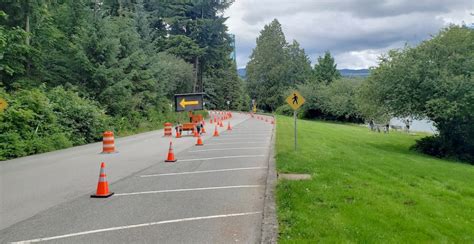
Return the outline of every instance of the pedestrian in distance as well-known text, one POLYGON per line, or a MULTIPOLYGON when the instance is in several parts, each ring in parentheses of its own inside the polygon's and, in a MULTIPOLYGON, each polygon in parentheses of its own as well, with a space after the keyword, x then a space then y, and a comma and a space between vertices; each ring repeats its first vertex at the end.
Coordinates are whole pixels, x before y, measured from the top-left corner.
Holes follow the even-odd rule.
POLYGON ((201 135, 202 122, 198 122, 196 125, 196 129, 199 135, 200 133, 201 135))

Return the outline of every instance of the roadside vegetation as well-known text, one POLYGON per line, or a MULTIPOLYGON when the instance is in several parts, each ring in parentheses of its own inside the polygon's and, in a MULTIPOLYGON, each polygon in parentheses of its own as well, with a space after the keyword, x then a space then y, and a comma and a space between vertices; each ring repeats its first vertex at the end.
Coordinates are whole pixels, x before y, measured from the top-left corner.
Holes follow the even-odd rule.
POLYGON ((105 129, 114 131, 121 136, 161 128, 164 121, 174 122, 185 116, 173 112, 172 103, 174 93, 205 92, 208 96, 206 108, 228 108, 236 110, 247 108, 249 101, 243 81, 238 77, 234 61, 229 57, 232 51, 230 38, 222 11, 231 5, 232 1, 107 1, 68 0, 64 1, 1 1, 0 6, 0 97, 8 102, 9 107, 0 114, 0 160, 8 159, 98 141, 105 129), (225 104, 227 100, 231 101, 230 105, 225 104))
POLYGON ((328 50, 318 58, 316 63, 312 68, 308 57, 297 41, 287 42, 280 23, 275 19, 263 28, 261 32, 247 66, 247 81, 251 97, 256 99, 257 105, 261 109, 287 115, 292 114, 291 108, 283 100, 295 89, 299 90, 306 100, 298 114, 300 118, 362 123, 371 121, 379 126, 386 126, 391 118, 430 119, 436 127, 439 133, 418 140, 413 149, 431 155, 444 158, 451 158, 474 164, 474 31, 464 26, 452 26, 441 30, 438 34, 414 47, 409 46, 391 51, 380 57, 378 66, 372 68, 366 79, 341 77, 334 59, 328 50))
POLYGON ((426 134, 413 135, 400 132, 391 132, 387 134, 371 132, 368 128, 360 125, 318 121, 298 120, 298 151, 293 151, 293 117, 277 116, 276 156, 278 172, 307 173, 312 175, 312 180, 295 181, 279 180, 277 188, 277 197, 280 243, 342 243, 346 242, 365 243, 424 243, 429 242, 474 243, 474 190, 472 182, 474 178, 474 168, 470 165, 454 161, 439 159, 419 153, 409 148, 426 134))

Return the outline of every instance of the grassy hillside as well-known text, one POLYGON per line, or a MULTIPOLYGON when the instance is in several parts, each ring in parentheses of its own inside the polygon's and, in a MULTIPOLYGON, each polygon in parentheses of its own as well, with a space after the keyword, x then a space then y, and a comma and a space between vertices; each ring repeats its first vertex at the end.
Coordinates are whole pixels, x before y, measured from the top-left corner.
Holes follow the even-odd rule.
POLYGON ((421 135, 416 136, 399 133, 382 134, 370 132, 367 128, 360 126, 298 120, 299 147, 297 152, 293 152, 293 121, 291 117, 278 116, 277 121, 277 167, 279 172, 298 172, 311 174, 313 178, 309 181, 293 181, 279 180, 277 192, 278 215, 280 226, 280 243, 287 243, 307 241, 380 243, 385 242, 395 243, 414 242, 453 242, 474 243, 474 166, 430 157, 412 151, 408 149, 421 135))

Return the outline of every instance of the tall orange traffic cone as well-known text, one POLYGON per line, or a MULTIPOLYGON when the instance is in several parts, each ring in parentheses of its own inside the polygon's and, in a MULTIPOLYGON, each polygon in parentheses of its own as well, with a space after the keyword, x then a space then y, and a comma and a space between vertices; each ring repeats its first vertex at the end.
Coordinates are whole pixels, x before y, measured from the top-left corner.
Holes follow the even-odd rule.
POLYGON ((230 123, 230 122, 229 120, 227 129, 228 131, 232 130, 230 123))
POLYGON ((116 151, 115 152, 114 134, 112 131, 105 131, 103 134, 103 150, 102 152, 103 154, 108 153, 115 153, 116 151))
POLYGON ((99 179, 97 187, 96 194, 92 195, 91 194, 91 198, 106 198, 111 196, 115 193, 111 192, 109 192, 108 183, 106 178, 105 167, 105 163, 103 162, 101 163, 99 179))
POLYGON ((218 129, 217 131, 217 126, 216 124, 215 129, 213 136, 215 137, 219 136, 218 129))
POLYGON ((201 136, 198 136, 198 137, 197 141, 196 146, 202 146, 205 144, 203 144, 201 136))
POLYGON ((167 157, 168 158, 164 161, 167 162, 175 162, 178 160, 175 157, 174 152, 172 146, 172 141, 170 141, 170 145, 167 157))

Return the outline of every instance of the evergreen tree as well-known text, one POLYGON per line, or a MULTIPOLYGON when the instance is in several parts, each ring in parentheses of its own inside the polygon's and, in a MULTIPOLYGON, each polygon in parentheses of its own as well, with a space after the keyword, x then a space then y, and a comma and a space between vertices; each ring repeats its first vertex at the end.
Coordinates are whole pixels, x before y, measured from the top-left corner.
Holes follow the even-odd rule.
POLYGON ((289 85, 288 74, 288 55, 285 49, 288 45, 280 24, 276 19, 264 27, 256 41, 256 46, 253 50, 246 68, 247 72, 248 91, 252 99, 255 99, 261 108, 272 111, 283 103, 283 94, 289 85))
POLYGON ((312 73, 311 62, 305 52, 304 49, 300 48, 299 43, 295 40, 293 40, 293 43, 289 45, 287 49, 289 58, 288 77, 290 84, 294 86, 300 84, 306 83, 311 79, 312 73))
POLYGON ((318 62, 314 67, 313 74, 314 72, 314 77, 316 81, 326 83, 326 84, 330 83, 335 80, 340 78, 341 76, 340 72, 337 69, 337 65, 334 60, 329 51, 326 51, 323 57, 318 57, 318 62))

